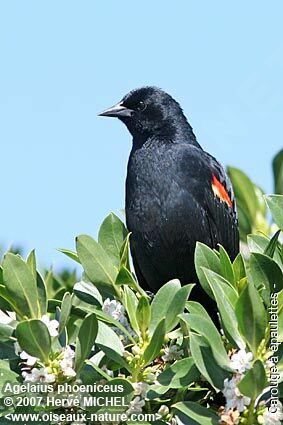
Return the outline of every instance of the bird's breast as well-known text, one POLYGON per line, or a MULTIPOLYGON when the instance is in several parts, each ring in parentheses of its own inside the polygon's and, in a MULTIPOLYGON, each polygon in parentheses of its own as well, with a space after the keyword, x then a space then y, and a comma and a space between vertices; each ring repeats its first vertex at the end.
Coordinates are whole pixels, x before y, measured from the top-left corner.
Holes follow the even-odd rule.
POLYGON ((177 185, 174 180, 175 165, 170 156, 163 151, 158 150, 154 152, 145 152, 141 151, 131 154, 129 161, 126 183, 126 212, 127 224, 130 231, 140 230, 141 231, 149 231, 154 228, 166 225, 175 207, 176 198, 175 195, 178 191, 177 185))

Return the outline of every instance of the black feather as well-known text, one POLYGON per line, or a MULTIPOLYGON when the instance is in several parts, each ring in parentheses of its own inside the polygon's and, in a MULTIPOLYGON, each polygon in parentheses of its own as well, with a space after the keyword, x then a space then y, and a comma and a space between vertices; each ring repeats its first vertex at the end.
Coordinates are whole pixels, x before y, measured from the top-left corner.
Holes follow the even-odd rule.
MULTIPOLYGON (((152 87, 146 87, 131 92, 122 99, 121 105, 131 111, 131 116, 119 117, 126 125, 133 136, 133 145, 129 159, 126 183, 126 218, 128 229, 132 232, 131 243, 131 251, 137 276, 142 286, 155 292, 164 284, 172 278, 179 278, 182 283, 198 282, 194 265, 194 253, 196 242, 200 241, 216 249, 218 244, 223 245, 232 259, 237 255, 239 247, 237 216, 232 186, 222 166, 210 155, 202 150, 196 139, 192 128, 186 119, 180 106, 171 96, 159 89, 152 87), (232 202, 232 207, 215 195, 212 188, 213 175, 226 189, 232 202)), ((193 291, 193 298, 204 304, 210 314, 215 315, 215 306, 198 283, 193 291)))

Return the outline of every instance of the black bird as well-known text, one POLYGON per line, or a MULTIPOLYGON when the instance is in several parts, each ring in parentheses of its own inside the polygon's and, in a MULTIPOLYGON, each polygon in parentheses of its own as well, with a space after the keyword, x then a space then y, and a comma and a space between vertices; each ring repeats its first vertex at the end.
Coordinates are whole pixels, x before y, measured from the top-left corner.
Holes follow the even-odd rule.
MULTIPOLYGON (((130 92, 116 105, 104 111, 99 115, 119 118, 127 127, 134 139, 129 159, 126 182, 126 220, 128 229, 131 233, 131 250, 135 271, 139 282, 143 288, 155 292, 170 279, 179 278, 182 283, 198 282, 194 265, 194 254, 196 242, 200 241, 215 249, 219 243, 224 246, 233 261, 239 250, 239 240, 236 207, 231 183, 220 163, 212 156, 203 150, 197 141, 192 128, 188 122, 179 104, 167 93, 156 87, 144 87, 130 92)), ((192 298, 202 303, 215 318, 215 306, 198 283, 192 292, 192 298)))

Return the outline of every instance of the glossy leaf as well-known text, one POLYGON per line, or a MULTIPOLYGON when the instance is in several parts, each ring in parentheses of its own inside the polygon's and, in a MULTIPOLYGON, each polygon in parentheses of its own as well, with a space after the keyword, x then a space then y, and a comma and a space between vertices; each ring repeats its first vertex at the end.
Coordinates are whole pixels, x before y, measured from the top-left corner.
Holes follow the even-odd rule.
POLYGON ((121 247, 120 254, 120 267, 123 266, 127 269, 130 270, 129 251, 130 243, 130 239, 131 233, 128 233, 121 247))
POLYGON ((30 266, 25 263, 20 256, 11 253, 7 253, 4 258, 3 265, 3 274, 6 290, 17 306, 18 310, 23 314, 21 315, 31 318, 35 318, 39 316, 39 308, 37 292, 37 286, 36 279, 30 268, 30 266))
POLYGON ((272 258, 275 252, 277 247, 278 247, 278 240, 281 232, 279 229, 273 236, 269 242, 267 246, 264 251, 264 254, 272 258))
POLYGON ((140 330, 143 336, 145 336, 147 330, 151 319, 151 310, 149 302, 147 297, 141 297, 138 302, 138 304, 136 310, 136 316, 139 327, 140 330))
POLYGON ((188 401, 183 401, 172 405, 172 406, 176 412, 178 419, 178 425, 219 425, 219 416, 215 413, 208 409, 194 402, 188 401))
POLYGON ((214 388, 221 390, 223 387, 224 379, 230 376, 229 372, 218 365, 214 358, 211 348, 207 343, 204 337, 196 334, 190 331, 190 349, 194 360, 197 367, 200 372, 214 388))
POLYGON ((190 284, 184 286, 179 289, 173 297, 169 305, 168 310, 166 316, 166 332, 168 332, 172 330, 177 324, 179 320, 179 314, 183 312, 190 293, 194 286, 194 284, 190 284))
POLYGON ((115 281, 116 285, 127 285, 135 289, 136 287, 136 282, 132 274, 125 266, 121 266, 121 268, 120 268, 117 276, 115 281))
POLYGON ((83 280, 75 284, 73 289, 76 296, 81 300, 89 304, 94 305, 98 307, 102 307, 103 301, 101 295, 98 290, 94 285, 93 283, 84 281, 83 280))
POLYGON ((283 213, 282 215, 283 208, 283 195, 266 195, 265 198, 272 215, 274 221, 278 226, 282 231, 283 229, 283 213))
POLYGON ((35 319, 23 321, 17 325, 16 332, 16 336, 21 347, 25 351, 32 356, 38 358, 43 361, 47 361, 51 348, 51 338, 47 327, 41 320, 35 319))
POLYGON ((180 281, 176 279, 168 282, 160 288, 154 297, 151 304, 151 321, 149 329, 150 329, 151 335, 155 329, 157 325, 163 317, 166 317, 170 304, 172 300, 178 291, 181 287, 180 281))
POLYGON ((26 263, 29 265, 30 269, 36 279, 36 261, 35 250, 32 250, 29 254, 26 260, 26 263))
POLYGON ((108 255, 114 265, 118 268, 120 263, 120 252, 123 242, 127 235, 127 231, 123 223, 114 213, 110 213, 104 220, 99 230, 98 241, 108 255))
POLYGON ((216 327, 211 320, 198 314, 187 314, 185 319, 191 329, 199 334, 204 337, 207 343, 210 347, 212 351, 214 358, 219 365, 224 368, 230 371, 230 361, 224 347, 222 339, 216 327))
POLYGON ((134 292, 127 286, 125 286, 124 291, 124 303, 123 303, 126 309, 129 319, 131 325, 134 331, 138 334, 140 333, 138 322, 137 323, 136 311, 138 303, 138 300, 134 292))
POLYGON ((109 257, 100 244, 97 243, 94 239, 89 236, 85 235, 81 235, 76 238, 76 242, 78 255, 81 263, 89 279, 99 288, 113 295, 115 294, 114 286, 117 273, 117 269, 113 265, 109 257))
POLYGON ((221 246, 219 247, 220 259, 220 273, 231 285, 235 286, 235 279, 234 270, 230 259, 225 249, 221 246))
POLYGON ((216 297, 215 294, 216 288, 219 288, 225 295, 232 305, 235 306, 236 303, 238 299, 238 294, 234 287, 223 277, 212 271, 207 269, 203 269, 206 277, 211 287, 215 297, 216 297))
POLYGON ((235 259, 233 263, 233 268, 236 282, 238 282, 242 279, 246 277, 246 270, 244 261, 241 253, 239 253, 235 259))
POLYGON ((59 248, 58 251, 64 254, 73 260, 80 264, 80 261, 78 256, 77 253, 68 249, 63 248, 59 248))
POLYGON ((274 157, 272 165, 273 167, 275 193, 283 195, 283 148, 282 150, 278 152, 276 156, 274 157))
MULTIPOLYGON (((199 315, 203 317, 208 320, 210 319, 211 320, 209 315, 204 307, 199 303, 195 301, 190 301, 186 302, 186 308, 190 313, 195 315, 199 315)), ((187 318, 188 314, 186 313, 184 313, 179 316, 181 316, 185 315, 187 318)))
POLYGON ((9 339, 9 337, 13 334, 14 330, 14 328, 8 324, 2 323, 0 323, 0 341, 5 341, 9 339))
POLYGON ((188 357, 178 361, 168 367, 162 372, 158 375, 157 380, 161 386, 166 386, 169 388, 180 388, 189 386, 192 382, 196 381, 199 377, 199 372, 194 363, 194 359, 192 357, 188 357))
POLYGON ((243 378, 238 385, 240 392, 245 396, 249 397, 254 400, 261 394, 268 384, 264 366, 260 360, 256 360, 253 365, 251 369, 245 374, 243 378))
POLYGON ((148 297, 148 296, 145 291, 141 288, 136 280, 130 270, 128 270, 123 264, 120 268, 116 278, 115 285, 119 286, 120 285, 125 285, 129 286, 135 291, 139 293, 143 296, 148 297))
POLYGON ((222 277, 211 271, 206 269, 203 269, 207 279, 215 296, 215 297, 223 326, 224 331, 230 341, 235 343, 239 348, 245 348, 245 343, 242 337, 239 332, 237 319, 235 313, 235 307, 237 300, 235 296, 231 291, 232 287, 228 290, 229 285, 224 283, 226 282, 222 277))
POLYGON ((261 293, 266 305, 269 305, 270 301, 270 292, 275 290, 280 291, 283 287, 283 277, 282 270, 274 260, 267 256, 263 254, 257 253, 252 253, 250 257, 250 267, 248 273, 249 282, 250 280, 256 288, 261 289, 261 293))
POLYGON ((85 317, 80 327, 78 335, 76 342, 75 359, 75 368, 76 372, 79 372, 83 366, 85 361, 88 357, 90 353, 95 342, 98 331, 98 322, 95 314, 90 314, 85 317))
POLYGON ((59 324, 59 328, 58 331, 60 335, 62 331, 63 331, 66 326, 69 319, 70 314, 72 305, 72 295, 71 297, 70 293, 66 292, 62 300, 61 307, 59 324))
POLYGON ((229 177, 231 178, 233 185, 234 192, 238 203, 243 207, 248 215, 250 221, 252 221, 256 215, 257 210, 258 206, 258 200, 255 189, 254 185, 247 175, 237 168, 229 167, 228 170, 229 177))
POLYGON ((36 282, 37 288, 38 300, 39 316, 41 316, 41 317, 46 314, 47 310, 47 291, 44 279, 43 278, 39 272, 36 272, 36 282))
POLYGON ((117 334, 115 333, 113 329, 108 326, 104 323, 99 321, 98 328, 98 332, 95 344, 104 352, 107 357, 126 369, 131 370, 128 364, 123 357, 124 349, 123 345, 117 334))
POLYGON ((143 358, 144 358, 145 365, 147 365, 153 361, 158 355, 159 354, 161 349, 164 342, 165 335, 166 329, 165 322, 165 318, 163 318, 159 323, 156 328, 152 336, 149 344, 146 348, 144 352, 143 358))
POLYGON ((211 298, 215 300, 214 295, 212 290, 203 271, 203 268, 206 268, 219 274, 221 273, 220 268, 220 260, 216 253, 210 248, 204 244, 197 242, 195 252, 195 266, 198 278, 200 282, 202 287, 211 298))
MULTIPOLYGON (((2 400, 9 395, 14 396, 13 392, 9 393, 8 391, 4 391, 5 387, 5 384, 9 382, 11 386, 14 384, 18 384, 17 377, 18 379, 18 374, 11 370, 8 362, 3 360, 0 360, 0 371, 1 369, 0 378, 0 396, 2 400)), ((5 419, 3 422, 1 417, 0 423, 2 422, 3 425, 5 425, 5 419)), ((1 406, 1 410, 3 411, 5 406, 1 406)), ((6 424, 9 421, 7 420, 6 424)))
POLYGON ((241 333, 244 337, 253 353, 255 354, 257 350, 260 343, 264 337, 266 329, 267 323, 267 317, 265 309, 262 301, 258 292, 255 288, 252 282, 250 281, 243 290, 240 296, 236 306, 236 314, 238 321, 239 329, 241 333))

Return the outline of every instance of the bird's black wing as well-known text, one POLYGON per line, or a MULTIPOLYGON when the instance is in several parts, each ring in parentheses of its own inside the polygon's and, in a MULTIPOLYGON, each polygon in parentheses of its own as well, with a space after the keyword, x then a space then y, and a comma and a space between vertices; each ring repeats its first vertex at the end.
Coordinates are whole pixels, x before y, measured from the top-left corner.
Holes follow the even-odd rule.
POLYGON ((224 169, 217 161, 217 160, 208 154, 206 154, 211 172, 212 176, 211 185, 206 191, 205 197, 208 216, 213 243, 215 244, 219 243, 225 247, 231 259, 233 260, 239 252, 239 237, 237 213, 235 199, 231 182, 224 169))
POLYGON ((205 226, 210 234, 210 245, 216 248, 219 243, 225 248, 231 259, 234 259, 239 251, 239 242, 238 221, 235 200, 231 182, 224 169, 216 159, 207 153, 194 147, 189 147, 181 151, 181 159, 180 164, 182 171, 182 179, 186 175, 187 184, 189 188, 191 197, 193 196, 206 218, 208 227, 205 226))

